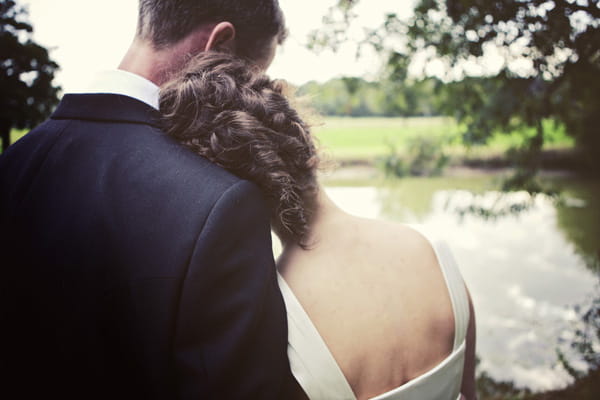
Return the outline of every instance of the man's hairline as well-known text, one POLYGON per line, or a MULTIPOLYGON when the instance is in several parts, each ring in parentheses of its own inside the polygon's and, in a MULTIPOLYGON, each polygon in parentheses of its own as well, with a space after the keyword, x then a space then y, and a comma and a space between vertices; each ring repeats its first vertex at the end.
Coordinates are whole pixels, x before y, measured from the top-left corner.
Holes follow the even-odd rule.
MULTIPOLYGON (((152 36, 152 31, 143 29, 141 23, 137 28, 135 34, 136 39, 148 42, 154 49, 159 51, 176 44, 183 40, 193 32, 196 30, 211 24, 213 28, 220 23, 225 22, 229 23, 237 30, 236 25, 229 21, 216 19, 217 20, 211 21, 203 22, 194 29, 179 39, 174 41, 170 41, 163 43, 157 43, 152 36)), ((285 24, 282 27, 274 36, 277 40, 279 46, 283 45, 289 36, 289 30, 285 24)))

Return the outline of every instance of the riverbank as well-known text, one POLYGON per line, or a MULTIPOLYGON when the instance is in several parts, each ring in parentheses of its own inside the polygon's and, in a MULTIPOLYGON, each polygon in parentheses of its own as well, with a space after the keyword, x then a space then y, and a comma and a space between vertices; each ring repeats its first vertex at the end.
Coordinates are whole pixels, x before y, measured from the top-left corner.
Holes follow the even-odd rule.
MULTIPOLYGON (((325 154, 324 165, 320 173, 321 179, 326 182, 344 182, 351 181, 365 182, 385 178, 385 172, 382 166, 382 159, 374 158, 346 158, 338 159, 332 158, 330 154, 325 154)), ((499 176, 510 176, 515 170, 512 161, 504 154, 493 154, 487 157, 476 157, 470 156, 462 158, 456 157, 452 158, 446 167, 442 169, 441 176, 454 177, 499 176)), ((564 177, 590 175, 591 171, 587 167, 580 154, 576 149, 568 148, 566 149, 554 149, 542 151, 540 159, 541 169, 539 173, 541 177, 564 177)))
MULTIPOLYGON (((370 179, 378 176, 377 168, 382 172, 386 169, 393 175, 428 175, 432 172, 450 176, 506 173, 513 170, 516 158, 525 157, 512 150, 522 148, 536 134, 535 130, 525 128, 511 132, 494 134, 483 144, 468 144, 463 141, 464 127, 451 118, 444 117, 376 118, 322 117, 313 126, 313 134, 317 140, 327 172, 324 176, 334 179, 370 179)), ((564 175, 575 174, 581 176, 590 174, 590 163, 581 152, 576 149, 574 140, 566 134, 565 128, 549 120, 544 122, 544 144, 538 161, 541 170, 545 173, 564 175)))

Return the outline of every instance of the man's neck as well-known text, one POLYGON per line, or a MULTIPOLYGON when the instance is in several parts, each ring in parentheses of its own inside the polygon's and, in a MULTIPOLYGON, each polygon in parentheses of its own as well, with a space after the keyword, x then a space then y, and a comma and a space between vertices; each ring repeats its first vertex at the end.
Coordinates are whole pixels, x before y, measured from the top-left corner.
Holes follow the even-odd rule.
POLYGON ((172 63, 172 58, 168 51, 155 50, 150 43, 137 39, 135 39, 128 50, 118 67, 118 69, 133 73, 145 78, 160 87, 166 80, 169 72, 173 70, 172 63))
POLYGON ((178 42, 172 44, 163 48, 157 48, 148 40, 136 37, 125 55, 118 68, 141 76, 149 80, 158 86, 162 86, 170 77, 174 73, 182 69, 186 62, 194 55, 206 50, 209 36, 212 25, 205 25, 194 31, 178 42))

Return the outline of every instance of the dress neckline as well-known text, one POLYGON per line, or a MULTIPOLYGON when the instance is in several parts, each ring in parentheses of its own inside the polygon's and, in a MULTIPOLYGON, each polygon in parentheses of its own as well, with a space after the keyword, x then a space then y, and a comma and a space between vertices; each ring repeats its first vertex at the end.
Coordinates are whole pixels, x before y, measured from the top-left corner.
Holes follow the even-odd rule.
MULTIPOLYGON (((310 345, 310 351, 311 357, 318 357, 316 364, 323 366, 323 370, 315 374, 317 379, 329 388, 341 399, 356 400, 357 398, 339 365, 307 313, 285 280, 278 272, 277 276, 280 288, 285 301, 288 312, 288 324, 295 326, 301 325, 306 331, 299 337, 289 341, 296 343, 292 351, 307 354, 308 349, 304 347, 310 345)), ((465 340, 463 339, 459 346, 453 349, 449 355, 429 370, 397 387, 371 398, 370 400, 381 400, 418 384, 442 369, 447 365, 463 355, 465 348, 465 340)), ((302 381, 302 374, 293 374, 299 381, 300 385, 306 392, 307 388, 302 381)), ((306 393, 310 399, 319 398, 317 394, 306 393)), ((296 366, 291 365, 293 373, 296 366)), ((290 330, 290 334, 294 334, 294 330, 290 330)))
MULTIPOLYGON (((277 276, 281 292, 285 302, 288 318, 289 331, 288 352, 299 353, 300 357, 290 357, 290 363, 293 374, 310 399, 332 399, 357 400, 356 396, 339 365, 307 313, 281 274, 277 271, 277 276), (305 360, 307 356, 311 359, 311 367, 302 364, 300 360, 305 360), (320 382, 319 387, 304 384, 306 379, 312 382, 320 382), (314 366, 320 366, 318 370, 314 370, 314 366), (304 376, 308 373, 315 376, 304 376)), ((438 374, 443 374, 444 368, 450 364, 463 362, 466 345, 466 326, 469 318, 466 294, 460 273, 455 263, 448 247, 443 241, 433 241, 419 230, 414 229, 428 241, 434 252, 439 266, 442 271, 452 305, 455 323, 454 345, 450 354, 428 371, 410 380, 395 388, 370 398, 370 400, 390 400, 400 394, 419 386, 425 381, 432 379, 438 374)))

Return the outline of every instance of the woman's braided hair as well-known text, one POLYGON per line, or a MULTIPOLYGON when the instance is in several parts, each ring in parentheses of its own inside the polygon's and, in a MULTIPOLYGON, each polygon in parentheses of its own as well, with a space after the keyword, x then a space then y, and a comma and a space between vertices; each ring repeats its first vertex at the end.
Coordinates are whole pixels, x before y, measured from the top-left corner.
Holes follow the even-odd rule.
POLYGON ((291 241, 304 246, 317 189, 316 173, 319 161, 315 145, 311 137, 308 125, 301 119, 284 94, 285 86, 283 82, 270 79, 250 63, 227 53, 204 52, 190 61, 187 67, 162 87, 160 94, 160 107, 166 132, 171 136, 200 155, 240 177, 252 181, 260 187, 270 204, 272 223, 275 231, 284 242, 291 241))

